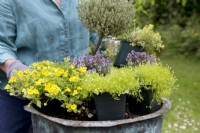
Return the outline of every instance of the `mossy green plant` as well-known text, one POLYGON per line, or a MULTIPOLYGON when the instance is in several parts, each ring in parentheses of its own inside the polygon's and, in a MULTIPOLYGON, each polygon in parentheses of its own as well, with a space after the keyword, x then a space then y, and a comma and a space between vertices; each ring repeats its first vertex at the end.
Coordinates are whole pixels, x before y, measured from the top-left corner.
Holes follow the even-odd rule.
POLYGON ((86 27, 91 31, 96 32, 99 36, 99 38, 97 46, 93 54, 95 54, 99 48, 102 42, 103 37, 108 36, 108 35, 117 36, 131 27, 133 23, 134 11, 134 6, 129 1, 125 0, 80 0, 78 6, 78 11, 80 19, 85 27, 86 27))
POLYGON ((164 65, 160 63, 154 64, 146 63, 148 64, 143 64, 135 67, 134 69, 134 73, 139 81, 140 83, 140 88, 143 88, 147 90, 151 90, 153 93, 153 100, 158 101, 156 102, 161 103, 161 98, 165 98, 164 97, 168 98, 172 92, 172 91, 178 87, 176 84, 177 79, 176 78, 174 75, 174 74, 170 68, 170 67, 164 65))
POLYGON ((85 91, 84 94, 88 94, 84 96, 87 97, 92 97, 92 96, 104 93, 108 93, 112 95, 114 99, 123 94, 126 94, 140 96, 138 95, 139 91, 139 82, 136 78, 135 74, 133 72, 133 68, 124 67, 119 69, 120 68, 114 68, 113 66, 110 73, 104 76, 96 73, 88 73, 83 79, 83 85, 82 83, 83 90, 81 91, 85 91))

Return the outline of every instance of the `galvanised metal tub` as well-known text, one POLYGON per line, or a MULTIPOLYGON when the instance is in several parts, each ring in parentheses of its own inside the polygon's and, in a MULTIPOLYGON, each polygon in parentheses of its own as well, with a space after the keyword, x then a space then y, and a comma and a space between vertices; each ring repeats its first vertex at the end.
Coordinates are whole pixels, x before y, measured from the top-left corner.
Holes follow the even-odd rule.
POLYGON ((32 117, 33 133, 161 133, 162 131, 162 116, 166 113, 171 109, 171 102, 167 99, 163 98, 165 99, 162 99, 162 107, 157 111, 153 113, 147 115, 135 117, 136 118, 131 118, 127 119, 110 121, 79 121, 62 119, 48 116, 39 112, 35 109, 32 107, 25 107, 25 110, 32 113, 32 117))

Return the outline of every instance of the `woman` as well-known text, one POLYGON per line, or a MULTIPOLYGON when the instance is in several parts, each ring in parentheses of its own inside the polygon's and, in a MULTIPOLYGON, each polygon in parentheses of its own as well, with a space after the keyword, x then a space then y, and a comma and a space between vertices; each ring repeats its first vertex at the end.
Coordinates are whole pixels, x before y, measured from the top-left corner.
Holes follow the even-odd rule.
POLYGON ((23 106, 27 104, 28 101, 15 97, 9 95, 4 89, 5 85, 6 85, 8 80, 13 74, 13 70, 23 70, 28 68, 28 65, 36 61, 48 60, 55 61, 62 61, 66 57, 70 56, 71 57, 80 56, 87 52, 88 50, 89 39, 96 43, 97 39, 96 34, 89 32, 81 23, 78 17, 77 10, 76 8, 79 0, 9 0, 0 0, 0 66, 1 70, 0 79, 1 83, 0 100, 0 133, 28 133, 31 123, 30 114, 23 110, 23 106))

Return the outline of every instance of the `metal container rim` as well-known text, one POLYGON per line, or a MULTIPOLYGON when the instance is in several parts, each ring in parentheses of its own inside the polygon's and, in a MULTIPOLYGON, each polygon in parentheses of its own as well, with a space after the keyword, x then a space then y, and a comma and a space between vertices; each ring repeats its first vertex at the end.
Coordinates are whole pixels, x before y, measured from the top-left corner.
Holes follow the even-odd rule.
POLYGON ((162 117, 163 114, 168 112, 171 108, 172 106, 171 102, 167 99, 166 98, 162 98, 162 107, 157 111, 153 113, 146 115, 140 116, 133 118, 119 120, 105 121, 87 121, 69 120, 64 119, 48 116, 46 115, 41 113, 31 106, 30 107, 26 106, 24 108, 26 111, 32 113, 32 117, 34 117, 34 115, 39 115, 39 116, 44 118, 50 121, 52 121, 65 126, 78 127, 109 127, 121 125, 123 124, 134 123, 141 121, 143 121, 151 119, 158 117, 162 117))

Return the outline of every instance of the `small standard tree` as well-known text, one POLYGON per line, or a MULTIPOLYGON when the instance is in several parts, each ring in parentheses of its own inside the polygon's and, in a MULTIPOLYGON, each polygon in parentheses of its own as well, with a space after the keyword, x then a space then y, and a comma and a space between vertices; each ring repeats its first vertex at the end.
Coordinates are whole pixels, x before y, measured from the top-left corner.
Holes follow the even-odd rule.
POLYGON ((80 0, 79 3, 78 7, 78 11, 80 19, 85 26, 86 27, 91 31, 95 32, 99 35, 99 39, 97 45, 93 54, 96 54, 102 42, 103 37, 110 35, 115 36, 117 36, 122 33, 128 29, 133 25, 134 15, 134 9, 133 4, 127 0, 80 0))

